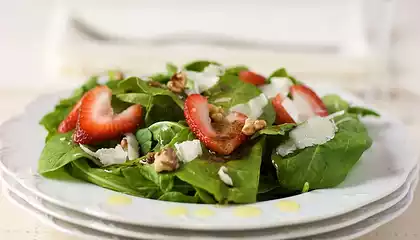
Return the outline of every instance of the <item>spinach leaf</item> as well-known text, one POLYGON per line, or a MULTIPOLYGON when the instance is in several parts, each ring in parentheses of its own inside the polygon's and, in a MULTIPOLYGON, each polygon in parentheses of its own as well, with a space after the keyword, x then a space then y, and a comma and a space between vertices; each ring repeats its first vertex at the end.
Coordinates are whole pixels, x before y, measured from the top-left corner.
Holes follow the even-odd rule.
POLYGON ((245 103, 251 99, 261 94, 261 90, 252 84, 246 83, 240 80, 238 76, 229 75, 225 75, 220 78, 217 84, 205 92, 208 97, 208 101, 213 104, 218 105, 224 108, 224 109, 228 109, 235 105, 245 103), (229 101, 220 102, 219 103, 220 99, 229 99, 229 101))
POLYGON ((373 110, 362 107, 352 106, 347 102, 337 95, 331 94, 332 95, 327 95, 322 98, 323 101, 326 106, 328 111, 330 114, 335 112, 342 111, 342 110, 347 111, 347 113, 355 115, 364 117, 365 116, 374 116, 378 117, 381 115, 373 110))
POLYGON ((276 114, 275 110, 270 100, 269 100, 268 104, 263 108, 263 112, 261 116, 257 119, 265 120, 268 126, 272 125, 275 122, 276 114))
POLYGON ((297 125, 293 124, 290 124, 286 123, 286 124, 277 125, 269 126, 259 131, 252 136, 251 139, 254 139, 262 135, 285 135, 297 125))
POLYGON ((242 71, 246 71, 249 70, 248 67, 244 66, 233 66, 235 67, 230 67, 225 70, 225 74, 234 75, 240 75, 238 74, 242 71))
POLYGON ((38 162, 38 172, 42 174, 55 171, 61 168, 71 162, 81 158, 89 158, 93 160, 93 158, 81 149, 78 144, 74 144, 72 140, 72 132, 62 134, 57 134, 51 137, 47 142, 41 154, 40 158, 38 162))
POLYGON ((169 192, 165 193, 158 198, 158 200, 175 202, 188 203, 196 203, 198 202, 198 198, 194 196, 189 196, 179 192, 169 192))
POLYGON ((369 109, 362 107, 357 107, 353 106, 348 108, 347 112, 351 114, 355 114, 363 117, 366 116, 371 116, 380 117, 380 114, 370 109, 369 109))
POLYGON ((175 122, 186 119, 184 117, 183 110, 174 102, 170 96, 162 95, 158 95, 153 97, 151 102, 147 110, 145 117, 145 123, 147 127, 157 122, 166 121, 171 121, 175 122))
MULTIPOLYGON (((137 196, 148 196, 149 190, 147 183, 142 182, 144 192, 139 191, 139 189, 135 189, 130 186, 127 180, 124 176, 110 173, 106 169, 98 168, 92 168, 85 159, 80 159, 75 161, 71 162, 69 169, 70 174, 74 177, 90 182, 105 188, 110 189, 115 191, 132 195, 137 196)), ((136 179, 136 181, 141 181, 141 179, 136 179)))
POLYGON ((344 101, 342 98, 337 95, 333 94, 329 95, 327 95, 322 98, 322 100, 327 108, 328 113, 331 114, 342 110, 347 111, 349 107, 349 106, 348 102, 344 101))
POLYGON ((278 69, 271 74, 267 80, 267 82, 270 82, 271 78, 276 77, 285 77, 289 78, 291 82, 295 85, 297 84, 301 84, 301 82, 300 82, 293 77, 288 74, 285 68, 281 68, 279 69, 278 69))
POLYGON ((205 190, 197 187, 195 187, 196 192, 196 196, 198 197, 200 201, 206 204, 213 204, 217 203, 215 199, 214 199, 212 195, 205 190))
POLYGON ((169 144, 176 135, 177 133, 186 128, 186 127, 176 122, 164 121, 160 121, 162 122, 157 122, 148 127, 149 131, 151 132, 153 136, 153 140, 157 142, 157 145, 152 149, 156 152, 161 150, 165 145, 169 144))
POLYGON ((257 196, 260 171, 261 159, 265 139, 263 138, 257 142, 249 143, 247 144, 253 144, 252 146, 246 145, 240 147, 239 151, 245 151, 239 156, 232 155, 233 159, 225 163, 220 162, 210 161, 203 156, 196 159, 184 165, 175 173, 178 178, 192 185, 196 188, 200 188, 213 195, 217 202, 222 203, 230 202, 239 203, 251 203, 256 201, 256 196, 257 196), (220 179, 218 175, 219 168, 224 165, 228 168, 228 175, 232 178, 234 186, 230 187, 224 184, 220 179))
POLYGON ((198 72, 202 72, 205 68, 211 64, 216 65, 222 65, 218 63, 217 62, 204 60, 199 60, 201 61, 195 61, 187 64, 183 67, 185 70, 198 72))
POLYGON ((310 189, 316 189, 333 187, 341 183, 354 165, 361 157, 364 152, 371 146, 372 142, 365 127, 357 118, 349 114, 334 118, 338 126, 338 131, 333 139, 324 144, 305 148, 290 155, 283 157, 279 156, 274 152, 272 156, 273 163, 277 169, 277 176, 281 187, 293 191, 301 191, 304 187, 305 183, 309 184, 310 189))
POLYGON ((97 77, 92 77, 84 84, 80 88, 76 89, 73 93, 69 98, 63 99, 56 105, 54 110, 43 117, 40 121, 40 125, 43 125, 48 132, 49 133, 46 139, 47 140, 56 133, 59 125, 66 117, 72 109, 85 93, 98 85, 97 81, 97 77))
POLYGON ((174 143, 179 143, 185 141, 193 140, 195 139, 195 135, 191 132, 189 128, 184 128, 176 134, 172 140, 165 146, 168 147, 172 147, 176 144, 174 143))
MULTIPOLYGON (((131 169, 135 169, 146 179, 152 182, 158 187, 159 187, 160 191, 164 193, 167 192, 171 191, 174 185, 174 177, 173 173, 157 173, 152 165, 139 165, 137 166, 129 168, 131 169)), ((127 170, 123 170, 123 172, 125 171, 127 170)))
POLYGON ((127 93, 125 94, 118 94, 117 97, 119 99, 122 101, 135 104, 139 104, 145 107, 148 107, 151 101, 152 96, 148 94, 144 93, 127 93))
POLYGON ((147 128, 143 128, 138 130, 135 135, 138 142, 140 146, 142 154, 145 155, 149 152, 151 151, 153 143, 153 136, 151 131, 147 128))
POLYGON ((178 72, 178 67, 175 65, 171 63, 167 63, 166 66, 166 68, 168 75, 172 76, 174 74, 178 72))
POLYGON ((130 188, 134 189, 140 195, 144 197, 151 198, 155 199, 162 195, 162 191, 161 191, 159 186, 157 185, 152 181, 148 179, 144 176, 142 174, 137 166, 131 166, 133 167, 122 168, 121 173, 130 188))

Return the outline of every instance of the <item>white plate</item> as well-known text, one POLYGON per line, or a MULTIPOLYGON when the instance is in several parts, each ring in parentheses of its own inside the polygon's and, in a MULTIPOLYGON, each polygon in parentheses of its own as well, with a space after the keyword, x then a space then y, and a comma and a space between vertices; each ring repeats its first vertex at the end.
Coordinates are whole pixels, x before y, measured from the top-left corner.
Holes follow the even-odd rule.
MULTIPOLYGON (((341 240, 348 240, 356 238, 363 235, 392 220, 402 214, 406 210, 413 200, 413 194, 418 182, 418 178, 416 178, 409 191, 403 199, 392 207, 369 218, 354 225, 349 226, 330 233, 323 234, 301 238, 301 240, 314 240, 318 239, 341 240)), ((7 188, 6 195, 11 202, 26 210, 42 221, 42 222, 51 226, 63 232, 83 238, 98 239, 127 240, 131 240, 134 238, 128 238, 106 233, 77 225, 69 223, 44 213, 33 207, 8 189, 7 188)), ((265 240, 274 239, 272 236, 268 238, 264 237, 255 236, 251 239, 265 240)), ((186 230, 183 239, 198 239, 196 238, 190 238, 186 230)), ((243 232, 238 232, 237 238, 245 238, 243 232)), ((140 233, 138 237, 143 237, 140 233)))
MULTIPOLYGON (((38 157, 44 145, 45 130, 38 123, 39 119, 50 110, 63 94, 43 96, 28 106, 23 114, 5 123, 0 130, 0 135, 3 145, 3 154, 0 164, 3 170, 14 177, 22 185, 40 197, 55 204, 104 219, 146 226, 204 230, 258 229, 317 221, 349 212, 382 198, 399 188, 405 181, 409 173, 415 165, 418 153, 402 123, 385 115, 378 119, 366 119, 370 134, 374 140, 372 148, 366 152, 341 185, 335 188, 318 190, 284 199, 257 203, 244 206, 232 206, 224 207, 166 202, 128 196, 87 183, 75 181, 67 182, 48 179, 35 174, 37 167, 38 157), (131 204, 121 205, 109 204, 109 199, 117 197, 123 198, 131 204), (295 206, 295 212, 284 211, 285 204, 295 206), (206 218, 201 214, 204 210, 209 213, 206 218), (244 211, 251 214, 242 215, 244 211)), ((336 93, 353 102, 360 102, 355 98, 337 89, 315 89, 319 92, 325 93, 329 92, 336 93)))
POLYGON ((190 237, 201 240, 210 239, 234 238, 249 239, 261 238, 268 239, 284 239, 297 238, 334 231, 354 224, 383 211, 393 206, 406 196, 412 183, 418 176, 418 165, 411 173, 405 184, 396 191, 382 199, 351 212, 337 217, 316 222, 272 229, 248 231, 241 231, 241 235, 238 236, 237 232, 228 232, 188 231, 188 233, 182 230, 143 227, 124 224, 99 219, 67 209, 57 206, 37 197, 23 187, 7 174, 3 174, 3 181, 7 188, 13 193, 39 211, 43 213, 64 221, 80 226, 87 227, 96 230, 125 237, 153 239, 166 239, 168 240, 185 239, 186 234, 190 237))

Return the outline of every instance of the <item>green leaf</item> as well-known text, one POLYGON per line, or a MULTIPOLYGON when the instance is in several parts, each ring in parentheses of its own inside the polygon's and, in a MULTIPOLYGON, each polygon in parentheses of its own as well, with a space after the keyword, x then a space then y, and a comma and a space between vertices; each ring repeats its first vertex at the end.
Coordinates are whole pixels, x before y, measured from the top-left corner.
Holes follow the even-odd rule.
POLYGON ((174 143, 180 143, 186 141, 190 141, 196 139, 194 134, 191 132, 189 128, 185 128, 183 129, 177 133, 174 137, 165 147, 172 147, 176 144, 174 143))
POLYGON ((309 183, 307 182, 306 181, 303 187, 302 192, 303 193, 305 193, 309 191, 310 187, 309 183))
POLYGON ((180 97, 169 90, 167 89, 149 86, 149 84, 148 83, 137 78, 137 83, 139 87, 141 92, 144 93, 154 96, 167 96, 171 98, 182 110, 184 106, 184 102, 180 99, 180 97))
POLYGON ((184 117, 183 109, 181 108, 174 102, 172 97, 165 95, 157 95, 153 97, 151 102, 147 110, 145 117, 145 123, 147 127, 157 122, 166 121, 171 121, 175 122, 186 119, 184 117))
POLYGON ((279 69, 278 69, 271 74, 267 80, 269 83, 271 79, 271 78, 276 77, 285 77, 289 78, 291 82, 295 85, 297 84, 301 84, 301 82, 300 82, 293 77, 288 74, 285 68, 281 68, 279 69))
POLYGON ((293 191, 301 191, 306 183, 310 184, 310 189, 316 189, 334 187, 342 182, 356 162, 360 159, 362 155, 372 145, 372 140, 369 136, 365 127, 358 119, 346 113, 345 115, 335 118, 338 127, 338 131, 333 139, 324 144, 305 148, 290 155, 282 157, 273 152, 272 159, 277 169, 277 176, 281 187, 293 191))
POLYGON ((369 109, 362 107, 351 107, 346 111, 351 114, 355 114, 363 117, 366 116, 371 116, 380 117, 380 114, 370 109, 369 109))
POLYGON ((142 93, 127 93, 125 94, 119 94, 118 93, 117 98, 125 102, 136 104, 139 104, 145 107, 148 107, 150 103, 152 96, 148 94, 142 93))
POLYGON ((149 77, 152 81, 161 82, 159 83, 165 84, 170 80, 172 75, 170 75, 163 73, 156 73, 158 74, 154 74, 149 77))
POLYGON ((43 117, 40 121, 40 125, 43 125, 48 132, 47 140, 56 133, 57 129, 59 125, 67 116, 74 106, 86 92, 98 85, 97 81, 97 77, 92 77, 84 84, 80 88, 76 89, 73 93, 69 98, 63 99, 56 105, 54 110, 43 117))
POLYGON ((205 190, 197 187, 195 187, 196 193, 196 194, 201 201, 202 202, 206 204, 213 204, 217 203, 215 199, 214 199, 212 195, 205 190))
POLYGON ((166 65, 166 69, 168 73, 168 75, 172 75, 178 72, 178 67, 175 65, 171 63, 167 63, 166 65))
POLYGON ((121 169, 121 173, 130 188, 134 189, 138 194, 144 197, 156 199, 163 194, 158 185, 157 185, 152 181, 148 179, 144 176, 142 174, 139 170, 138 166, 132 166, 125 168, 121 169))
POLYGON ((267 105, 263 108, 263 112, 261 116, 257 119, 265 120, 268 126, 272 125, 275 121, 276 117, 276 113, 274 108, 270 100, 267 105))
POLYGON ((230 67, 225 70, 225 74, 234 75, 238 76, 240 72, 243 71, 247 71, 249 70, 248 67, 244 66, 233 66, 235 67, 230 67))
POLYGON ((176 122, 164 121, 160 122, 157 122, 148 127, 149 131, 151 132, 153 136, 153 140, 157 142, 156 148, 152 149, 156 152, 161 150, 165 145, 169 144, 176 135, 179 132, 184 129, 186 129, 186 127, 176 122))
MULTIPOLYGON (((69 171, 72 176, 95 184, 105 188, 113 190, 119 192, 136 196, 145 196, 144 192, 131 188, 124 176, 110 173, 106 169, 96 168, 92 168, 85 159, 78 159, 80 160, 73 161, 70 166, 69 171)), ((138 182, 142 179, 137 179, 138 182)), ((145 192, 148 193, 149 189, 145 192)))
POLYGON ((251 139, 254 139, 262 135, 280 135, 284 136, 285 135, 297 125, 293 124, 286 123, 286 124, 277 125, 269 126, 259 131, 252 136, 251 139))
POLYGON ((333 94, 329 95, 327 95, 322 98, 322 100, 327 108, 328 113, 331 114, 342 110, 347 111, 349 107, 349 106, 348 102, 344 101, 342 98, 337 95, 333 94))
POLYGON ((206 191, 213 196, 220 203, 230 202, 239 203, 255 203, 258 190, 259 177, 262 153, 265 140, 262 139, 250 146, 246 144, 242 146, 238 149, 239 155, 233 154, 228 162, 225 163, 213 161, 209 161, 204 155, 184 165, 175 173, 178 178, 192 185, 196 188, 200 188, 206 191), (217 173, 222 165, 228 167, 228 174, 233 180, 233 187, 229 187, 221 181, 217 173))
POLYGON ((197 198, 193 196, 189 196, 179 192, 169 192, 165 193, 161 196, 160 196, 158 200, 175 202, 188 203, 197 203, 198 201, 198 199, 197 198))
POLYGON ((213 61, 199 60, 201 61, 195 61, 187 64, 183 67, 185 70, 198 72, 202 72, 205 68, 211 64, 216 65, 222 65, 218 63, 213 61))
POLYGON ((252 84, 246 83, 240 80, 238 76, 229 75, 225 75, 220 78, 218 83, 207 91, 206 91, 205 95, 207 95, 209 103, 221 106, 225 109, 228 109, 235 105, 245 103, 261 94, 261 90, 252 84), (220 102, 220 99, 228 99, 228 101, 220 102))
POLYGON ((138 142, 140 146, 142 154, 145 155, 149 152, 151 151, 153 143, 153 136, 151 131, 147 128, 143 128, 138 130, 135 135, 138 142))
POLYGON ((85 158, 94 159, 80 148, 78 144, 74 144, 72 140, 72 133, 70 132, 65 134, 57 134, 50 138, 47 142, 41 154, 38 164, 38 172, 42 174, 55 171, 61 168, 71 162, 81 158, 85 158))
POLYGON ((137 169, 140 173, 143 176, 147 179, 155 184, 163 192, 170 192, 174 185, 174 175, 171 173, 157 173, 152 165, 139 165, 138 164, 137 169))

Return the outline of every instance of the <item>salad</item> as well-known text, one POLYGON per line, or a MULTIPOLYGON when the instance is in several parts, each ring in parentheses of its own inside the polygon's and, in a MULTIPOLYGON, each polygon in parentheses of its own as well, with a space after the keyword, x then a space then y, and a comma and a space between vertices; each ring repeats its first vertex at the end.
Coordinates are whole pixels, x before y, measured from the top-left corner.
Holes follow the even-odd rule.
POLYGON ((70 177, 89 182, 114 191, 141 197, 168 201, 211 204, 250 203, 285 197, 316 189, 331 188, 341 183, 372 142, 365 127, 359 118, 366 116, 379 116, 376 112, 362 107, 353 106, 336 95, 318 96, 312 89, 288 74, 284 68, 274 71, 269 77, 265 77, 243 66, 228 67, 212 61, 196 61, 180 67, 168 63, 166 71, 145 77, 125 77, 121 72, 111 71, 107 77, 93 76, 69 97, 61 100, 52 112, 45 115, 40 122, 48 132, 44 148, 40 156, 38 170, 44 177, 64 179, 70 177))

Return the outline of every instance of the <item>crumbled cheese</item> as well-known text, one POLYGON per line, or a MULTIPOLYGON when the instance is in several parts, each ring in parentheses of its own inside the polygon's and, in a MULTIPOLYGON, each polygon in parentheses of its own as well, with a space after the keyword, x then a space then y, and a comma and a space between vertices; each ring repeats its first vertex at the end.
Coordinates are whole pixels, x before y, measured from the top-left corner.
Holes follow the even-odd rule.
POLYGON ((274 77, 270 79, 271 83, 267 84, 264 85, 259 87, 264 94, 265 94, 268 99, 272 98, 279 94, 283 97, 285 97, 288 95, 290 87, 292 86, 292 82, 288 78, 284 77, 274 77))
POLYGON ((200 141, 196 139, 196 140, 189 141, 185 141, 180 143, 176 143, 175 145, 177 156, 179 160, 185 163, 189 162, 195 159, 199 156, 202 155, 202 149, 200 141))
POLYGON ((311 105, 305 97, 300 94, 297 93, 293 95, 293 103, 298 111, 298 118, 296 122, 298 124, 306 121, 312 117, 316 116, 316 114, 313 110, 312 106, 311 105))
POLYGON ((203 72, 208 73, 206 74, 211 74, 219 76, 223 76, 225 73, 225 67, 219 65, 212 64, 208 65, 208 66, 204 68, 203 72))
POLYGON ((334 138, 337 129, 334 123, 330 119, 317 116, 311 118, 291 131, 289 135, 291 140, 295 143, 297 148, 302 149, 310 146, 323 144, 334 138))
POLYGON ((127 150, 128 160, 133 160, 139 158, 139 145, 137 140, 133 133, 127 133, 126 135, 125 133, 125 138, 127 141, 127 146, 128 144, 127 150))
POLYGON ((301 120, 299 117, 299 111, 294 103, 291 99, 287 98, 285 98, 281 103, 283 107, 289 115, 293 120, 295 123, 299 123, 301 120))
POLYGON ((227 174, 228 170, 225 166, 224 166, 220 167, 220 168, 218 172, 219 177, 226 185, 233 186, 233 182, 230 176, 227 174))
POLYGON ((268 104, 268 100, 265 95, 262 93, 256 97, 253 98, 247 102, 242 104, 238 104, 230 108, 230 111, 241 112, 239 113, 245 114, 248 118, 253 119, 257 119, 263 112, 263 108, 268 104))
POLYGON ((101 163, 105 166, 107 166, 115 164, 121 164, 127 161, 127 153, 119 144, 114 148, 103 148, 99 149, 95 152, 91 151, 88 147, 82 144, 80 144, 81 149, 87 153, 88 154, 96 158, 98 158, 101 163))

